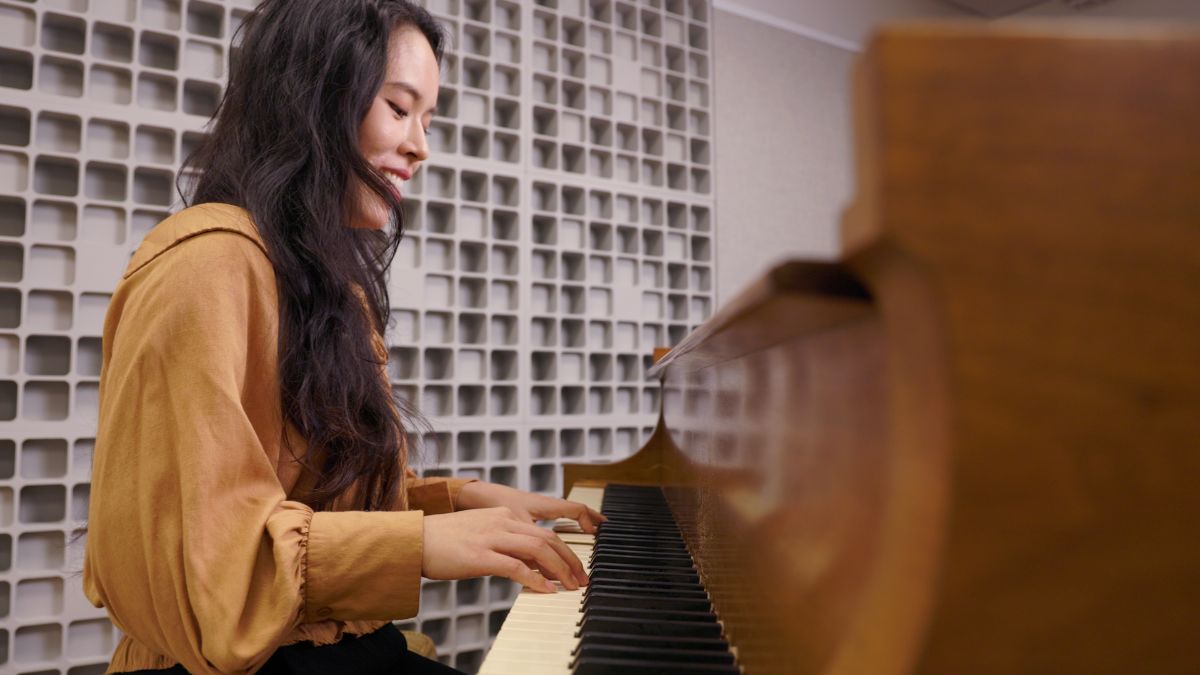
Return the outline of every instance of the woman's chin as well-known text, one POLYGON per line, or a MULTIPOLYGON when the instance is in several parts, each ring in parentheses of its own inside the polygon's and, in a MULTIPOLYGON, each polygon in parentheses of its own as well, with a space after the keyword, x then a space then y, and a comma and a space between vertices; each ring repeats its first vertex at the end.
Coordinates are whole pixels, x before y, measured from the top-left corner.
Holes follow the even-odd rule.
POLYGON ((391 217, 390 211, 385 209, 374 209, 369 213, 357 212, 351 220, 351 227, 358 229, 365 229, 380 230, 385 228, 391 217))

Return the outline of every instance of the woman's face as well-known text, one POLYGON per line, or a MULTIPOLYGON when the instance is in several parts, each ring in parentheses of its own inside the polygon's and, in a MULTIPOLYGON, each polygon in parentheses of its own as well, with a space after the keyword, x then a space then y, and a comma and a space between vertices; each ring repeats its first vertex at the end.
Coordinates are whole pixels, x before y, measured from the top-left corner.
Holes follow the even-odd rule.
MULTIPOLYGON (((388 48, 388 62, 384 82, 360 126, 358 135, 359 149, 370 165, 387 177, 398 198, 402 195, 405 182, 411 179, 420 165, 428 157, 427 132, 436 107, 439 87, 439 66, 427 38, 414 26, 406 26, 393 31, 388 48)), ((387 224, 390 214, 386 203, 364 185, 358 184, 356 202, 351 224, 356 227, 380 229, 387 224)))

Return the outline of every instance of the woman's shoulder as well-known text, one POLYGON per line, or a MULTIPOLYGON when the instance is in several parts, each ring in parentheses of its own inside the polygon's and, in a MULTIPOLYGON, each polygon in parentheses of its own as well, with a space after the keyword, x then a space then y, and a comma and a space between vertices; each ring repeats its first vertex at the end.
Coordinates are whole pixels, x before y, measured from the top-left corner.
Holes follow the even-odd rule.
POLYGON ((237 206, 217 203, 204 203, 187 208, 160 222, 147 234, 133 255, 122 279, 127 280, 149 268, 185 266, 193 272, 204 274, 227 274, 238 270, 253 271, 269 271, 271 267, 263 241, 249 213, 237 206))

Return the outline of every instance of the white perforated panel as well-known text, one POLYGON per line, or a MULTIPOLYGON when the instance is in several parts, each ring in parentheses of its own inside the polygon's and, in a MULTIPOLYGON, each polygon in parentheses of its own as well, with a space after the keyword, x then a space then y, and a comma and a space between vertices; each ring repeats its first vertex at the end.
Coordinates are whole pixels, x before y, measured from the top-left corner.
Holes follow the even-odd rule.
MULTIPOLYGON (((435 425, 420 466, 428 476, 453 473, 559 495, 563 461, 611 461, 639 448, 658 412, 657 386, 643 379, 651 349, 678 341, 711 311, 714 256, 709 3, 705 0, 429 0, 454 37, 444 68, 440 115, 432 130, 433 156, 411 187, 409 233, 393 267, 390 377, 396 392, 413 400, 435 425)), ((18 673, 101 673, 119 635, 79 591, 80 544, 66 544, 86 515, 98 393, 101 327, 108 300, 131 251, 152 226, 176 208, 173 177, 221 97, 231 33, 253 2, 229 0, 0 0, 0 671, 18 673)), ((477 667, 517 590, 506 581, 426 582, 419 620, 406 623, 434 636, 444 661, 470 672, 477 667)))

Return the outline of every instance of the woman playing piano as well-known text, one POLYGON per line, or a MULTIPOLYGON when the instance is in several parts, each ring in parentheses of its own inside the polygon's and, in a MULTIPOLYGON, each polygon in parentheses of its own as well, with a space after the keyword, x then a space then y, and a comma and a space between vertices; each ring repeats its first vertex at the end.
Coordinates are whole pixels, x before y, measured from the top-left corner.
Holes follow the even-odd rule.
POLYGON ((428 154, 426 135, 437 101, 443 30, 425 11, 402 0, 266 0, 246 21, 226 93, 208 138, 188 162, 196 177, 190 207, 157 225, 142 242, 114 293, 104 327, 104 363, 83 583, 88 599, 105 608, 123 635, 109 672, 438 672, 450 669, 411 653, 390 621, 417 614, 421 576, 443 580, 499 574, 536 589, 552 591, 551 578, 572 589, 587 581, 579 560, 535 519, 573 517, 589 532, 602 517, 582 505, 476 481, 417 478, 406 469, 412 414, 394 400, 386 378, 383 338, 390 307, 385 275, 400 238, 402 190, 428 154))

